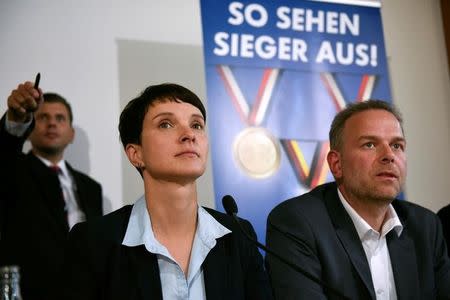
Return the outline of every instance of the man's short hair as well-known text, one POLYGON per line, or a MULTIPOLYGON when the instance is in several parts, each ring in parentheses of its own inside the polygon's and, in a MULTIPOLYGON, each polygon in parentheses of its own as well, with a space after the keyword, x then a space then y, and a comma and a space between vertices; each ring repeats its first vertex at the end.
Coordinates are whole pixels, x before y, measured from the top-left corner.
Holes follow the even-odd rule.
POLYGON ((352 116, 358 113, 369 110, 384 110, 390 113, 395 116, 399 123, 403 133, 403 120, 400 113, 396 107, 384 101, 380 100, 371 99, 366 101, 348 104, 346 108, 338 113, 334 118, 331 125, 329 133, 330 149, 333 150, 339 150, 342 145, 342 133, 345 126, 346 121, 352 116))
POLYGON ((56 93, 44 93, 43 96, 44 102, 47 103, 59 103, 63 104, 66 108, 68 112, 70 124, 72 125, 73 121, 73 116, 72 109, 70 104, 65 98, 60 95, 56 93))
POLYGON ((205 121, 206 121, 206 110, 198 96, 188 89, 180 85, 172 83, 163 83, 163 84, 148 86, 138 97, 131 100, 123 110, 120 116, 119 127, 120 138, 124 148, 130 143, 137 144, 141 144, 141 135, 145 116, 150 106, 157 102, 163 102, 167 101, 182 102, 188 103, 198 108, 202 114, 205 121))

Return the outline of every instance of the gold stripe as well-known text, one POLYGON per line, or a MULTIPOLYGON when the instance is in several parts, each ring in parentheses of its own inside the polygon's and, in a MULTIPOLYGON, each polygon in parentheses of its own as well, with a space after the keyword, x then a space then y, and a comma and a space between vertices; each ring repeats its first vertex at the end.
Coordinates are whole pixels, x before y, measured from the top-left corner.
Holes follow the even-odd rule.
POLYGON ((308 165, 300 148, 298 145, 298 143, 292 140, 291 139, 290 143, 294 151, 296 157, 304 174, 305 174, 305 177, 309 177, 310 170, 308 165))

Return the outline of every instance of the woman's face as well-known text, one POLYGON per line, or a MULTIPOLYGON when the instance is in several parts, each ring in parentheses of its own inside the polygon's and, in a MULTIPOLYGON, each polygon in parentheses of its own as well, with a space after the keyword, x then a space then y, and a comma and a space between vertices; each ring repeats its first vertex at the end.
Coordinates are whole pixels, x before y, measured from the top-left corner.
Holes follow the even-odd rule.
POLYGON ((144 167, 144 175, 150 175, 153 179, 180 182, 184 181, 188 182, 196 179, 205 172, 208 150, 208 140, 205 129, 205 121, 199 109, 189 103, 181 102, 167 101, 165 102, 155 102, 150 106, 148 111, 145 116, 141 136, 141 144, 138 148, 139 155, 144 167))

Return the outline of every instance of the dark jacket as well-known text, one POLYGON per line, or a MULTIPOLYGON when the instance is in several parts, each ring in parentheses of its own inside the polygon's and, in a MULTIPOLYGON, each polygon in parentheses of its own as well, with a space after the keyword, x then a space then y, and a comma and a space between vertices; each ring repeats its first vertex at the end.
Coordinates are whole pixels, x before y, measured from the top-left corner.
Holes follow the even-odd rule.
MULTIPOLYGON (((336 183, 329 183, 318 187, 306 194, 286 201, 277 206, 269 215, 267 226, 267 245, 285 256, 291 258, 299 265, 351 299, 376 299, 370 271, 363 247, 352 221, 338 197, 336 183)), ((403 231, 399 238, 393 230, 386 237, 398 299, 450 299, 450 263, 443 237, 441 224, 435 214, 417 205, 404 201, 394 200, 392 204, 403 226, 403 231)), ((270 256, 266 256, 268 271, 270 275, 275 297, 279 299, 341 299, 328 291, 324 291, 319 285, 289 269, 270 256)))
POLYGON ((449 256, 450 256, 450 204, 449 204, 438 211, 438 215, 441 221, 443 229, 444 236, 447 244, 447 248, 449 256))
MULTIPOLYGON (((64 268, 64 277, 67 282, 65 289, 64 299, 129 300, 145 300, 162 299, 161 283, 156 255, 147 251, 144 246, 130 247, 121 245, 127 228, 132 206, 126 206, 102 218, 89 222, 77 224, 70 233, 67 261, 64 268)), ((256 247, 246 240, 230 217, 216 211, 206 208, 208 212, 220 223, 233 232, 218 239, 216 245, 207 256, 202 266, 204 274, 205 288, 207 299, 226 300, 252 299, 257 300, 271 299, 271 291, 268 278, 263 266, 262 257, 256 247)), ((255 236, 254 230, 248 222, 243 221, 244 225, 249 233, 255 236)))
MULTIPOLYGON (((27 300, 40 299, 51 299, 50 292, 60 285, 60 279, 58 275, 63 261, 64 249, 68 233, 68 226, 64 210, 64 204, 60 197, 62 192, 58 178, 47 166, 31 153, 23 154, 22 149, 25 140, 32 128, 21 138, 10 135, 5 131, 5 115, 0 121, 0 265, 19 265, 21 275, 21 287, 23 298, 27 300)), ((77 171, 67 164, 68 169, 74 179, 77 189, 77 200, 87 219, 102 215, 102 197, 101 186, 89 177, 77 171)))

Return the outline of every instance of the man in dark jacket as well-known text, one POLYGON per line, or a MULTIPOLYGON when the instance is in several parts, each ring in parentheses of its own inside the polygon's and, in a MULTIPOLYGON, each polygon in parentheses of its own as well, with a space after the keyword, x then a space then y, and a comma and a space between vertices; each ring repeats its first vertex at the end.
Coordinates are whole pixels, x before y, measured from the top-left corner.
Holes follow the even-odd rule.
POLYGON ((406 176, 406 145, 400 114, 386 102, 373 100, 350 105, 335 116, 330 129, 330 150, 326 159, 336 182, 321 185, 308 193, 281 203, 269 215, 267 227, 267 245, 281 254, 292 259, 315 277, 339 293, 334 292, 291 270, 271 256, 267 255, 268 268, 276 299, 341 299, 345 297, 352 299, 450 299, 450 264, 440 222, 435 214, 424 208, 409 202, 394 199, 403 188, 406 176))
POLYGON ((0 265, 19 265, 21 275, 21 288, 24 299, 53 299, 53 293, 64 279, 58 276, 63 259, 64 247, 69 229, 78 222, 102 215, 102 193, 100 184, 84 174, 72 168, 63 158, 64 150, 73 141, 75 132, 72 126, 72 112, 69 103, 62 97, 56 94, 42 94, 42 90, 34 88, 32 82, 25 82, 12 91, 8 99, 8 109, 0 121, 0 265), (22 153, 22 147, 27 138, 31 141, 32 150, 27 154, 22 153))

